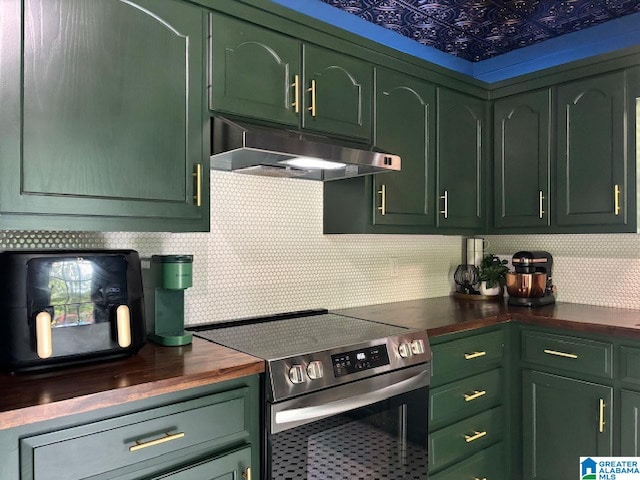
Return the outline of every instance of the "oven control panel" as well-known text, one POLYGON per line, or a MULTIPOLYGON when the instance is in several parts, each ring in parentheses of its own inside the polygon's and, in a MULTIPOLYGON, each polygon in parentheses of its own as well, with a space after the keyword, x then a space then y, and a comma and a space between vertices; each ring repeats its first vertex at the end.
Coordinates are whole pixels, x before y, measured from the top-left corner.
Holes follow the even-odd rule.
POLYGON ((370 369, 389 364, 389 356, 387 351, 386 344, 382 344, 338 354, 331 355, 335 377, 339 377, 361 371, 370 369))

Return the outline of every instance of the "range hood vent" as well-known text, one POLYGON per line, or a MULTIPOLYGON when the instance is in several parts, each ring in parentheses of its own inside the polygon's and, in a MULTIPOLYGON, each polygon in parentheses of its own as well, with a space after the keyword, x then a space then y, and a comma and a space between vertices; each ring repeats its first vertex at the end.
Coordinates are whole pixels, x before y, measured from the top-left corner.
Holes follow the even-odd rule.
POLYGON ((401 160, 399 156, 382 152, 377 152, 358 146, 348 145, 326 137, 288 130, 280 130, 261 126, 242 124, 223 117, 214 117, 212 123, 212 142, 211 169, 258 175, 307 179, 324 181, 400 170, 401 160))

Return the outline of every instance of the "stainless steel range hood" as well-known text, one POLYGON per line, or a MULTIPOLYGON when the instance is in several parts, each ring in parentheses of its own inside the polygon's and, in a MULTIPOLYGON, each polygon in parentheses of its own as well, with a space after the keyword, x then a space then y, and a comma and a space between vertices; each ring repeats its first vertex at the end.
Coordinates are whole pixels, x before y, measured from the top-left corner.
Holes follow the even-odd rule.
POLYGON ((357 148, 352 145, 341 144, 329 138, 299 132, 238 123, 223 117, 213 117, 211 169, 269 176, 299 178, 324 181, 400 170, 402 160, 396 155, 357 148))

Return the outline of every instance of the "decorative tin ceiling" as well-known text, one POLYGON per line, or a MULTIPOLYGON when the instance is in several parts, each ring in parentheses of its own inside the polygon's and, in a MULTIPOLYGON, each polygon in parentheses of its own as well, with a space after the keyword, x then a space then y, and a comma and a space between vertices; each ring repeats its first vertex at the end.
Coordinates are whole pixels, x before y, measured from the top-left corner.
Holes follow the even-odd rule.
POLYGON ((640 0, 567 0, 563 1, 517 0, 320 0, 376 24, 399 33, 420 43, 470 61, 477 62, 562 35, 606 22, 633 13, 640 12, 640 0))

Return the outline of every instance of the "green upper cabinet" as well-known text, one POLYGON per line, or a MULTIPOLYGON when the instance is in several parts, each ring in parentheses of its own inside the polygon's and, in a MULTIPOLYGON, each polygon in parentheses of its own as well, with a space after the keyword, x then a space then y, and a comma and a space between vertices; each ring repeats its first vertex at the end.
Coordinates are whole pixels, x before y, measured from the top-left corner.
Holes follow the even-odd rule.
POLYGON ((308 44, 303 44, 304 72, 302 98, 303 116, 302 127, 333 134, 370 140, 371 136, 371 122, 373 69, 371 65, 359 59, 308 44))
POLYGON ((376 69, 376 147, 401 156, 401 171, 374 176, 373 186, 375 197, 373 217, 375 225, 424 225, 435 226, 435 87, 423 81, 384 69, 376 69))
POLYGON ((552 480, 573 478, 579 470, 579 460, 581 456, 609 456, 613 454, 613 388, 607 386, 531 370, 523 370, 523 418, 524 480, 552 480))
POLYGON ((438 88, 437 139, 437 190, 439 198, 437 227, 471 229, 479 229, 485 227, 484 198, 485 190, 483 186, 485 179, 483 163, 486 129, 486 101, 443 88, 438 88))
POLYGON ((0 86, 0 228, 118 230, 207 230, 209 226, 208 190, 209 180, 205 140, 203 136, 204 90, 203 51, 205 18, 201 9, 173 0, 95 0, 8 0, 3 2, 0 35, 0 65, 3 79, 0 86))
POLYGON ((300 41, 255 25, 216 13, 211 13, 209 17, 210 21, 210 49, 212 57, 210 64, 211 85, 209 91, 209 105, 212 110, 272 121, 288 125, 298 126, 301 107, 299 100, 301 85, 300 41))
POLYGON ((212 13, 210 17, 211 59, 209 106, 212 110, 284 124, 336 135, 369 141, 371 137, 371 124, 373 69, 367 62, 344 54, 302 42, 286 35, 218 13, 212 13))
POLYGON ((603 225, 625 225, 628 221, 627 205, 631 192, 628 192, 626 132, 627 121, 624 72, 616 72, 585 79, 559 86, 557 90, 557 122, 558 128, 557 151, 557 223, 562 226, 603 225))
POLYGON ((494 103, 494 224, 495 228, 514 227, 546 227, 550 225, 551 202, 550 180, 551 170, 551 152, 550 148, 551 128, 551 93, 549 89, 503 98, 494 103))

